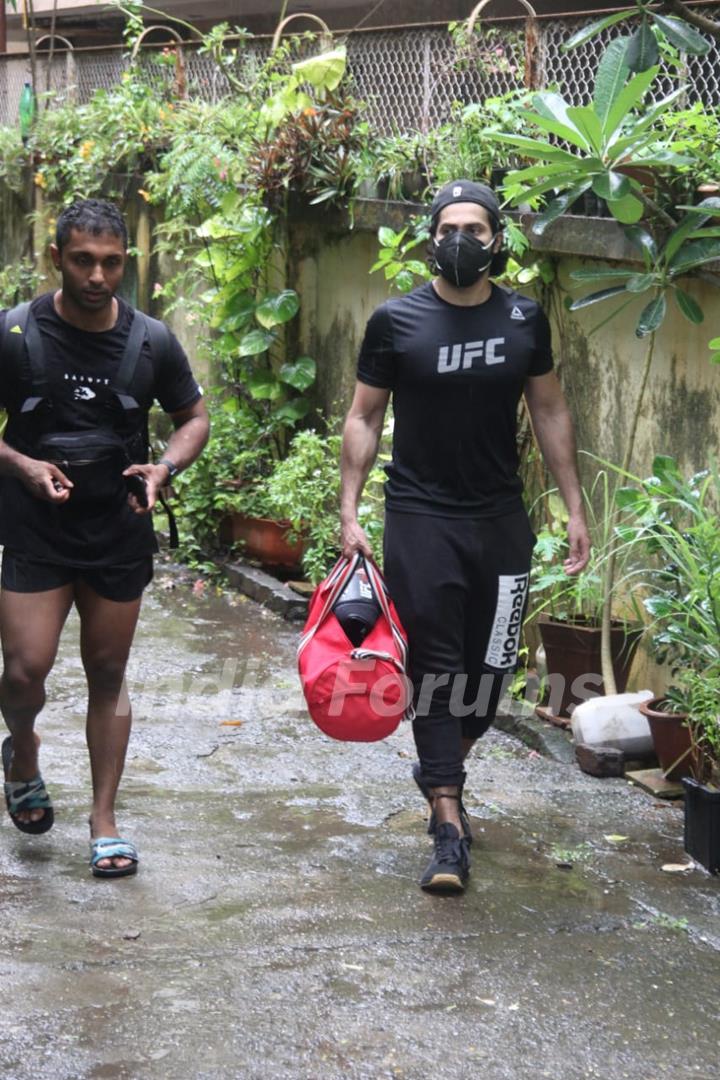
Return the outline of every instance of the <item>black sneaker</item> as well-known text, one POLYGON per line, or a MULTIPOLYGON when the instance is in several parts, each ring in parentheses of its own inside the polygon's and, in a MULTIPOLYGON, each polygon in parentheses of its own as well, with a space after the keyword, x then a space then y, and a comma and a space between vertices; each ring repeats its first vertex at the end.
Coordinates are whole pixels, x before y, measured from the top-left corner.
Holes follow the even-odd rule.
MULTIPOLYGON (((429 835, 435 835, 437 824, 431 789, 423 779, 420 762, 415 762, 412 771, 413 778, 420 791, 426 800, 430 809, 430 816, 427 831, 429 835)), ((472 841, 472 834, 468 815, 460 797, 458 801, 460 821, 463 827, 464 837, 470 845, 472 841)), ((459 794, 462 795, 462 787, 459 794)))
POLYGON ((429 892, 462 892, 468 879, 470 866, 469 851, 469 842, 465 837, 461 838, 456 827, 448 821, 437 826, 435 837, 435 853, 420 881, 421 888, 429 892))

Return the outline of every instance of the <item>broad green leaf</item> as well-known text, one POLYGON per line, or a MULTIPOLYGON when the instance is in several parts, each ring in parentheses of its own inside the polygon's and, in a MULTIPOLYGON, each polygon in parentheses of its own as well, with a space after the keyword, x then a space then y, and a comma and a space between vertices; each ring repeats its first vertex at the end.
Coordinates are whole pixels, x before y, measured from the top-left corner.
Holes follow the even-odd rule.
POLYGON ((675 291, 675 299, 680 310, 687 320, 696 325, 701 324, 704 320, 704 314, 699 304, 687 293, 677 288, 675 291))
POLYGON ((599 197, 607 200, 620 199, 630 194, 631 188, 630 179, 621 173, 612 170, 595 176, 592 186, 594 193, 599 197))
POLYGON ((309 388, 316 379, 316 365, 314 360, 307 356, 302 356, 292 363, 286 363, 281 366, 279 373, 280 380, 298 390, 303 391, 309 388))
MULTIPOLYGON (((563 190, 577 185, 580 176, 591 171, 590 167, 578 162, 578 169, 553 176, 542 182, 522 191, 513 199, 513 203, 527 202, 540 195, 552 190, 563 190)), ((585 190, 590 186, 592 177, 588 174, 587 181, 583 181, 585 190)))
POLYGON ((710 363, 716 365, 720 365, 720 352, 717 352, 710 355, 710 363))
POLYGON ((690 213, 703 215, 705 221, 709 218, 720 214, 720 197, 712 196, 703 199, 698 203, 692 206, 680 206, 676 208, 690 213))
POLYGON ((720 349, 720 337, 712 338, 708 345, 709 349, 720 349))
POLYGON ((590 282, 601 281, 609 279, 626 278, 630 278, 636 276, 634 271, 630 270, 614 269, 578 269, 571 272, 569 276, 572 280, 590 282))
POLYGON ((535 221, 532 226, 532 232, 536 235, 541 236, 550 224, 563 214, 574 201, 590 187, 591 180, 587 181, 573 188, 561 195, 550 203, 545 210, 535 221))
POLYGON ((644 493, 634 488, 623 487, 617 490, 615 496, 615 500, 618 507, 622 509, 636 507, 642 505, 646 502, 646 497, 644 493))
POLYGON ((660 293, 642 310, 636 329, 636 336, 642 338, 656 331, 661 325, 665 317, 667 306, 664 293, 660 293))
POLYGON ((378 231, 378 239, 381 246, 385 248, 396 248, 401 241, 404 234, 405 230, 398 234, 391 228, 383 225, 378 231))
POLYGON ((513 146, 521 150, 525 156, 536 159, 561 162, 565 160, 574 165, 577 160, 576 156, 558 147, 553 147, 544 140, 515 135, 510 133, 492 132, 487 131, 482 134, 485 141, 496 142, 506 145, 513 146))
POLYGON ((567 173, 568 169, 568 162, 558 162, 554 163, 546 163, 532 166, 511 172, 506 179, 513 184, 526 182, 536 180, 540 178, 549 178, 556 174, 567 173))
POLYGON ((608 110, 604 127, 608 139, 625 120, 632 111, 644 98, 647 91, 657 75, 657 68, 652 68, 647 71, 635 75, 621 90, 608 110))
POLYGON ((282 386, 271 371, 259 371, 252 374, 245 382, 251 396, 254 400, 276 400, 282 396, 282 386))
POLYGON ((702 239, 720 237, 720 227, 716 228, 704 228, 690 233, 688 239, 702 239))
POLYGON ((528 112, 527 119, 551 133, 556 135, 578 146, 582 149, 590 149, 584 134, 576 126, 569 114, 572 107, 561 95, 551 92, 534 94, 531 103, 535 112, 528 112))
POLYGON ((668 263, 680 249, 684 243, 697 228, 698 218, 692 214, 688 214, 670 234, 663 249, 663 259, 668 263))
POLYGON ((240 202, 241 197, 238 191, 233 190, 225 193, 222 198, 220 204, 223 214, 229 217, 235 214, 240 202))
POLYGON ((529 113, 527 119, 536 126, 551 134, 556 136, 583 151, 589 152, 591 147, 583 132, 574 127, 563 124, 551 117, 544 116, 540 113, 529 113))
POLYGON ((659 58, 659 51, 657 41, 648 21, 644 19, 631 37, 627 49, 626 58, 629 69, 635 72, 643 72, 657 63, 659 58))
POLYGON ((272 412, 272 417, 285 421, 292 424, 306 416, 310 408, 310 404, 306 399, 298 398, 284 404, 272 412))
POLYGON ((403 267, 397 274, 395 278, 395 283, 402 292, 409 292, 414 287, 415 283, 412 273, 403 267))
POLYGON ((626 292, 624 285, 619 285, 598 291, 573 301, 568 306, 568 310, 575 311, 596 304, 612 297, 626 292))
POLYGON ((574 124, 577 130, 581 132, 589 146, 599 155, 602 151, 603 139, 602 125, 600 120, 592 106, 580 106, 569 108, 567 113, 568 117, 574 124))
POLYGON ((720 240, 714 239, 690 241, 686 243, 669 262, 668 266, 673 276, 685 273, 703 264, 720 258, 720 240))
POLYGON ((629 241, 639 250, 642 252, 647 264, 657 261, 658 253, 657 246, 655 240, 650 232, 641 226, 630 226, 624 228, 624 232, 629 241))
POLYGON ((681 474, 676 459, 669 455, 659 454, 654 457, 652 464, 652 472, 653 476, 661 480, 681 480, 681 474))
POLYGON ((642 202, 632 194, 628 194, 625 197, 608 200, 608 207, 615 218, 622 224, 633 224, 637 222, 642 218, 644 210, 642 202))
POLYGON ((241 357, 258 355, 267 350, 273 340, 273 336, 265 331, 255 329, 244 335, 239 344, 238 349, 238 355, 241 357))
POLYGON ((594 108, 602 126, 607 128, 607 119, 627 80, 629 71, 625 57, 627 46, 627 39, 622 38, 613 40, 609 43, 602 56, 596 72, 593 99, 594 108))
POLYGON ((292 65, 293 72, 300 82, 308 82, 318 89, 335 90, 341 82, 346 69, 347 58, 345 46, 341 46, 325 53, 297 62, 292 65))
POLYGON ((630 277, 626 283, 626 288, 628 292, 637 293, 641 293, 652 287, 656 282, 656 276, 653 274, 635 274, 630 277))
POLYGON ((711 42, 683 19, 651 13, 651 17, 667 38, 669 42, 681 51, 693 55, 705 55, 711 47, 711 42))
POLYGON ((617 12, 580 29, 566 42, 562 46, 563 51, 568 51, 584 44, 599 33, 635 13, 635 8, 617 12))
POLYGON ((622 127, 618 128, 608 142, 607 150, 614 159, 632 148, 636 149, 644 143, 652 139, 652 132, 645 134, 655 123, 658 118, 670 110, 671 105, 686 92, 685 87, 679 87, 664 98, 643 112, 641 117, 630 128, 627 135, 621 138, 622 127))
POLYGON ((276 326, 286 323, 294 317, 299 309, 299 296, 294 290, 284 290, 279 293, 266 296, 256 309, 255 316, 260 325, 268 330, 276 326))

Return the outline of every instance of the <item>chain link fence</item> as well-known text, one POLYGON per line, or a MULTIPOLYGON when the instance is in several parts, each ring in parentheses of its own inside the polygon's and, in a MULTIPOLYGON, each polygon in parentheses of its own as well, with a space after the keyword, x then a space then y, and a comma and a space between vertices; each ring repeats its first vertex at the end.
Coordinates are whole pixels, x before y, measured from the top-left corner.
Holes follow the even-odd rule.
MULTIPOLYGON (((525 25, 523 20, 498 23, 485 22, 469 43, 460 41, 443 28, 430 27, 357 32, 347 38, 349 65, 356 97, 366 103, 368 121, 380 134, 424 132, 449 119, 455 103, 465 104, 506 93, 525 84, 525 25)), ((607 43, 624 30, 615 26, 573 52, 564 52, 562 46, 588 19, 569 18, 538 21, 534 83, 539 87, 553 87, 577 104, 589 101, 597 65, 607 43)), ((51 91, 50 102, 87 102, 98 88, 110 89, 118 83, 131 62, 122 48, 56 50, 51 62, 47 53, 38 53, 38 92, 51 91)), ((218 103, 233 92, 228 79, 210 55, 189 44, 183 46, 184 82, 189 97, 218 103)), ((720 48, 715 43, 705 57, 689 57, 683 68, 687 79, 687 104, 700 100, 708 106, 720 106, 720 48)), ((0 125, 17 124, 19 99, 25 80, 30 79, 28 57, 8 57, 0 61, 0 125)), ((171 92, 176 74, 156 45, 142 50, 139 66, 150 93, 171 92)), ((248 83, 271 49, 268 39, 254 38, 239 45, 232 66, 234 75, 248 83)), ((678 73, 666 64, 652 91, 659 98, 676 84, 678 73)), ((720 20, 720 6, 702 9, 709 17, 720 20)))

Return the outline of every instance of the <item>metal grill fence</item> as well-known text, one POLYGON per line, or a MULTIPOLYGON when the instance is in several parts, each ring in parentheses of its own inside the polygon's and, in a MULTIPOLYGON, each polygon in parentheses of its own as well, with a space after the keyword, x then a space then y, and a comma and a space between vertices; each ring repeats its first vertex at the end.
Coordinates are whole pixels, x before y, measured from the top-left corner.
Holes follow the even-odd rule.
MULTIPOLYGON (((347 39, 349 67, 356 97, 366 103, 369 123, 381 134, 427 131, 450 118, 454 104, 481 101, 524 85, 524 20, 499 22, 483 22, 481 32, 463 47, 446 29, 433 27, 354 32, 347 39)), ((566 18, 539 21, 535 83, 541 87, 553 87, 579 105, 590 99, 596 67, 607 43, 623 31, 615 26, 578 49, 565 53, 561 46, 589 19, 566 18)), ((50 105, 70 100, 79 104, 89 101, 95 91, 115 87, 131 61, 122 49, 97 49, 57 50, 50 65, 47 54, 38 53, 38 91, 51 90, 50 105)), ((189 44, 183 46, 187 95, 192 98, 217 102, 233 93, 225 73, 208 54, 189 44)), ((688 104, 700 99, 707 106, 720 106, 720 48, 716 43, 704 57, 690 57, 685 64, 688 104)), ((28 58, 5 57, 0 63, 0 125, 16 124, 19 99, 25 80, 29 78, 28 58)), ((139 67, 150 94, 169 90, 175 70, 160 62, 158 48, 150 45, 142 50, 139 67)), ((235 74, 246 82, 270 52, 270 42, 257 37, 241 44, 231 65, 235 74)), ((678 73, 665 63, 662 77, 654 84, 653 93, 660 98, 677 81, 678 73)), ((720 6, 703 9, 708 16, 720 19, 720 6)))

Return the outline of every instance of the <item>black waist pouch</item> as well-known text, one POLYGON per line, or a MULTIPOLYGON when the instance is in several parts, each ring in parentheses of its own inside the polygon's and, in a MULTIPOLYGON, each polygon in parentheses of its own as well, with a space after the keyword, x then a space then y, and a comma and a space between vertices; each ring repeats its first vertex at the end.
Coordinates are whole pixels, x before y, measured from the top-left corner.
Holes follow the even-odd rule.
POLYGON ((110 430, 93 429, 77 432, 61 432, 43 435, 35 446, 33 456, 40 460, 55 464, 73 484, 72 501, 105 500, 117 499, 118 493, 125 490, 125 482, 122 472, 132 463, 126 443, 120 435, 110 430))

